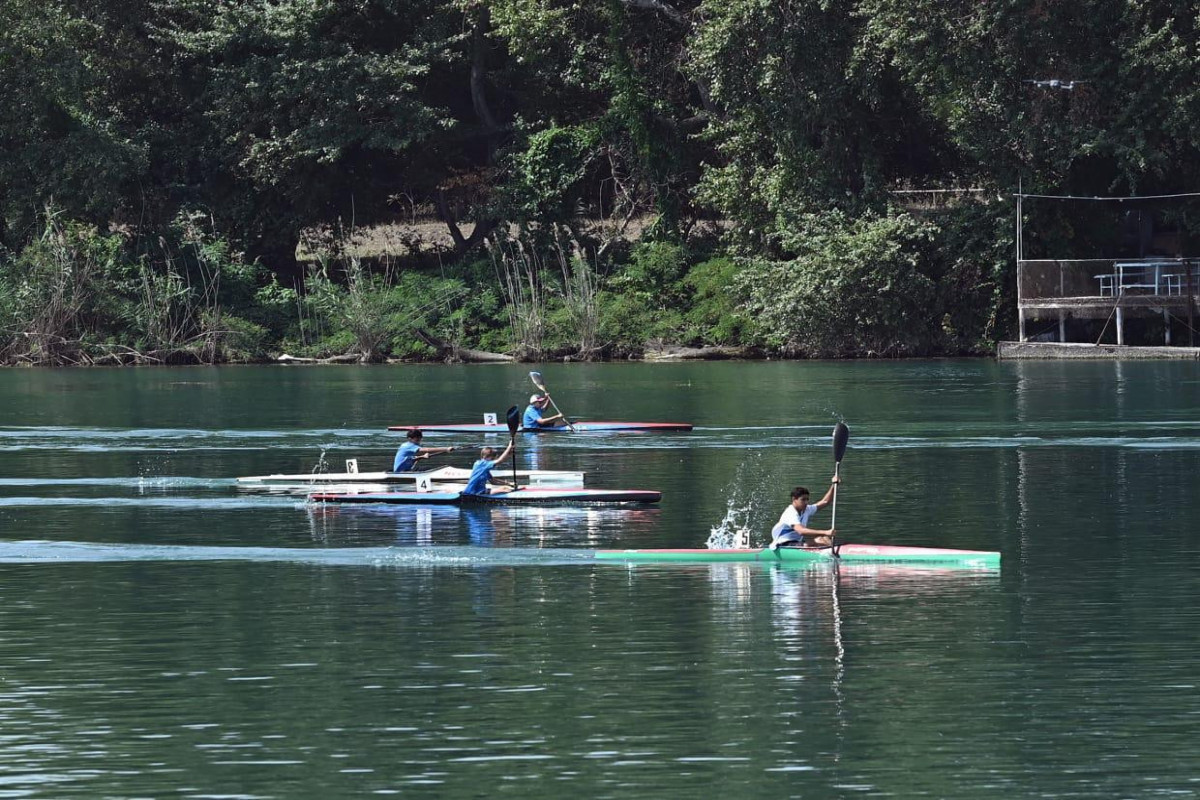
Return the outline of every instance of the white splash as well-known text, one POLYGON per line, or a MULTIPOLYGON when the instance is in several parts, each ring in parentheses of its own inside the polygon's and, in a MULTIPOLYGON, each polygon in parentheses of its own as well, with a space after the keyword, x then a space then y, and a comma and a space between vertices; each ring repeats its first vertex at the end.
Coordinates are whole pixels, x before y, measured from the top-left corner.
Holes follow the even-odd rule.
POLYGON ((751 543, 750 517, 752 510, 752 504, 748 502, 740 502, 732 497, 727 503, 727 509, 724 517, 716 526, 712 527, 710 534, 704 546, 709 549, 726 549, 736 547, 748 547, 751 543))

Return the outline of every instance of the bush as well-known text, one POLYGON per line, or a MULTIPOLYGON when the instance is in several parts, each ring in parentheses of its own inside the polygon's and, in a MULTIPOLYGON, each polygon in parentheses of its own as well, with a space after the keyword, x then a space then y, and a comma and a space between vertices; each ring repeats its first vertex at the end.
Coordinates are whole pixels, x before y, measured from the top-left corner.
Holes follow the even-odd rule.
POLYGON ((119 236, 100 234, 94 227, 65 219, 54 208, 46 208, 42 235, 23 249, 17 257, 0 263, 0 329, 3 333, 0 348, 4 361, 9 363, 64 364, 91 363, 86 343, 104 340, 120 328, 121 307, 109 290, 122 268, 122 243, 119 236))
POLYGON ((744 295, 737 282, 740 266, 735 260, 728 258, 715 258, 696 264, 681 281, 692 297, 690 306, 684 314, 685 325, 684 344, 723 345, 743 345, 749 337, 749 318, 740 310, 744 295))
POLYGON ((942 325, 945 349, 949 352, 991 352, 1000 338, 1011 329, 1016 318, 1016 286, 1013 257, 1014 235, 1010 210, 1003 202, 963 205, 938 218, 937 252, 935 257, 940 266, 937 276, 938 307, 944 310, 942 325))
POLYGON ((887 216, 868 215, 852 220, 840 211, 804 216, 781 240, 797 257, 787 261, 749 260, 737 283, 747 296, 746 311, 754 320, 754 330, 766 345, 789 355, 840 357, 855 355, 897 356, 929 352, 935 345, 937 314, 935 283, 918 268, 929 261, 929 251, 935 228, 903 214, 887 216))
POLYGON ((454 319, 449 319, 451 304, 467 292, 460 281, 427 276, 420 273, 403 273, 398 278, 368 273, 357 259, 350 259, 344 271, 344 283, 336 283, 329 277, 329 263, 324 263, 310 274, 303 306, 307 314, 305 325, 312 344, 301 350, 315 356, 355 355, 363 362, 378 361, 390 356, 409 357, 426 357, 435 353, 419 336, 419 330, 444 335, 454 331, 454 319))
POLYGON ((686 292, 680 282, 687 270, 689 259, 688 250, 683 246, 670 241, 641 242, 632 249, 630 262, 622 267, 609 283, 615 291, 640 296, 649 307, 664 308, 681 305, 686 299, 686 292))

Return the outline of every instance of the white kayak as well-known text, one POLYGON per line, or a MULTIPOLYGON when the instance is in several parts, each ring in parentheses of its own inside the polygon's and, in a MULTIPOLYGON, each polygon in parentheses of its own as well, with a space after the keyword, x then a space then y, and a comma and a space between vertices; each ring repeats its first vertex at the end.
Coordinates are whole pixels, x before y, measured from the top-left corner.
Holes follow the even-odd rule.
MULTIPOLYGON (((239 485, 261 486, 282 485, 373 484, 382 485, 411 485, 415 486, 450 483, 464 483, 470 479, 471 469, 447 466, 437 469, 418 472, 388 472, 384 471, 364 472, 278 474, 238 477, 237 481, 239 485)), ((537 470, 517 470, 516 475, 518 483, 536 486, 583 486, 585 473, 573 471, 537 470)), ((498 477, 511 478, 514 472, 499 467, 494 471, 498 477)))

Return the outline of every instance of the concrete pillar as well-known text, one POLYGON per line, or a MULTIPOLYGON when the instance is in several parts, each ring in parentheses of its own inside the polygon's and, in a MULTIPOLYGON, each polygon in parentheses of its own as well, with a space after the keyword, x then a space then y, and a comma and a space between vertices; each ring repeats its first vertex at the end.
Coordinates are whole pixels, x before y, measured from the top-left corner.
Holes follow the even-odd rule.
POLYGON ((1171 321, 1169 312, 1165 307, 1162 312, 1163 316, 1165 332, 1165 345, 1170 346, 1171 344, 1171 321))
POLYGON ((1066 343, 1065 332, 1065 311, 1060 309, 1058 313, 1059 343, 1066 343))
POLYGON ((1117 345, 1124 345, 1123 320, 1123 311, 1119 305, 1116 307, 1116 329, 1117 345))
POLYGON ((1026 332, 1026 317, 1024 308, 1019 308, 1019 340, 1023 342, 1027 341, 1026 332))

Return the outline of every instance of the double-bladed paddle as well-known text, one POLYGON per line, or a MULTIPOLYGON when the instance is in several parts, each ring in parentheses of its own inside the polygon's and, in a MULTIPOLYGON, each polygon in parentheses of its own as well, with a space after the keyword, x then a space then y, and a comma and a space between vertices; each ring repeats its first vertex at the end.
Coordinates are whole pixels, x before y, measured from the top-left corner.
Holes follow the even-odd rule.
MULTIPOLYGON (((836 530, 836 505, 840 464, 847 448, 849 433, 848 427, 843 422, 838 422, 833 432, 833 449, 835 461, 835 481, 833 489, 831 520, 831 529, 836 530)), ((839 554, 838 546, 834 544, 831 537, 831 543, 832 553, 836 558, 839 554)))
POLYGON ((520 413, 518 407, 514 405, 507 410, 506 415, 506 420, 507 426, 510 432, 510 448, 514 451, 511 453, 513 468, 513 486, 514 490, 518 487, 517 478, 517 469, 515 447, 515 438, 521 422, 520 413))
POLYGON ((550 401, 556 413, 560 415, 571 432, 577 432, 575 427, 571 421, 564 415, 553 400, 545 386, 540 372, 532 371, 528 374, 534 384, 550 401))

